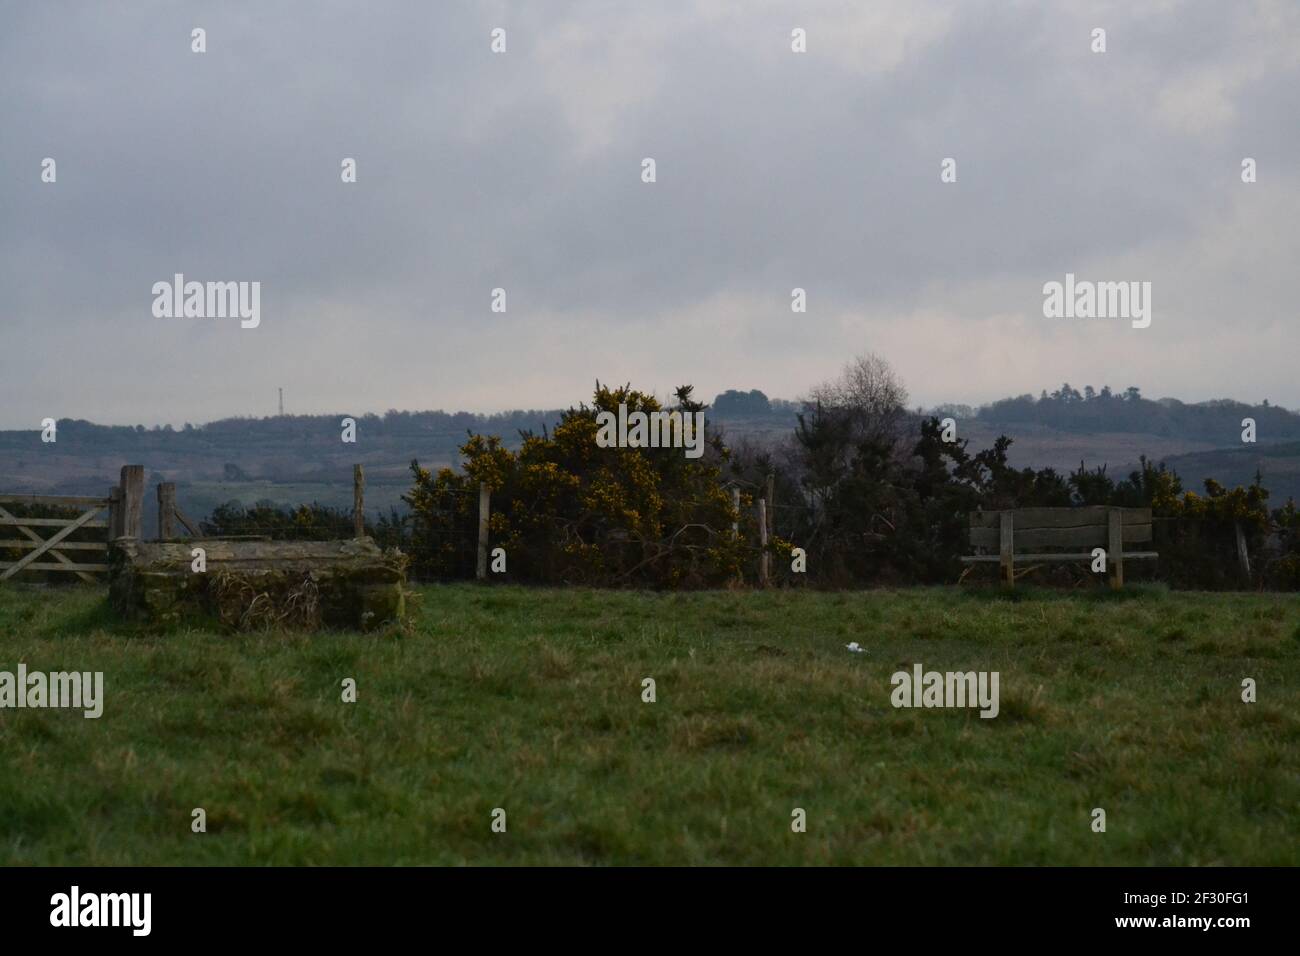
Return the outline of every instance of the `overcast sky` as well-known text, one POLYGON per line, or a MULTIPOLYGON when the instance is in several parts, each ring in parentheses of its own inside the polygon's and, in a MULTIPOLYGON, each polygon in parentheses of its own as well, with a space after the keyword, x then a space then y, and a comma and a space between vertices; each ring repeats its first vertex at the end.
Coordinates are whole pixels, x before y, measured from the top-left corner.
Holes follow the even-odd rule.
POLYGON ((893 362, 917 403, 976 402, 1060 385, 1139 385, 1149 397, 1265 399, 1300 408, 1296 303, 1300 301, 1300 5, 1291 0, 1033 3, 919 0, 620 2, 142 2, 102 4, 0 0, 0 428, 35 428, 43 417, 149 424, 275 413, 278 385, 291 412, 560 407, 588 398, 596 377, 660 392, 689 381, 707 398, 734 386, 794 398, 868 349, 893 362), (261 282, 261 326, 246 330, 233 319, 155 318, 151 286, 179 272, 188 279, 261 282), (1070 272, 1085 280, 1152 282, 1153 322, 1043 318, 1043 285, 1070 272), (791 313, 791 288, 807 289, 808 313, 791 313), (343 158, 357 159, 358 183, 340 182, 343 158), (1258 183, 1241 182, 1242 158, 1257 159, 1258 183), (940 183, 943 158, 957 159, 957 183, 940 183), (807 54, 790 51, 793 28, 807 30, 807 54), (207 53, 191 53, 192 28, 206 29, 207 53), (490 311, 492 288, 506 289, 507 313, 490 311), (642 158, 656 159, 657 183, 641 182, 642 158), (1106 29, 1107 53, 1091 52, 1093 27, 1106 29), (506 53, 489 50, 494 27, 506 29, 506 53), (56 159, 57 182, 41 182, 43 158, 56 159))

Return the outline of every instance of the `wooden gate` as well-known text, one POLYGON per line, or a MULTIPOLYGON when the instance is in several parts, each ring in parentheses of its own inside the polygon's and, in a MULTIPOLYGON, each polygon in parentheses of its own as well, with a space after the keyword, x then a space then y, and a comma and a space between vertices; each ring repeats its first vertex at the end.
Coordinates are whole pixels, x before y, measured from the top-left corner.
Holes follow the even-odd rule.
POLYGON ((0 561, 0 580, 9 579, 23 570, 65 572, 74 573, 86 581, 95 582, 94 574, 104 572, 107 564, 74 560, 63 552, 107 552, 107 541, 66 541, 68 537, 80 528, 107 529, 109 521, 96 518, 111 504, 109 498, 74 497, 34 495, 0 495, 0 528, 7 530, 14 527, 24 538, 0 539, 0 548, 31 549, 17 561, 0 561), (74 518, 51 518, 17 517, 5 508, 6 504, 84 509, 82 514, 74 518), (38 533, 37 529, 59 529, 47 538, 38 533))
POLYGON ((56 496, 24 494, 0 494, 0 533, 13 527, 23 538, 0 538, 0 549, 21 549, 29 552, 15 561, 0 561, 0 580, 9 579, 23 571, 71 572, 86 581, 98 584, 95 574, 105 574, 108 564, 74 560, 66 552, 106 554, 109 541, 122 536, 139 538, 144 474, 142 465, 129 465, 122 468, 120 484, 105 497, 56 496), (83 512, 76 517, 17 517, 5 505, 41 506, 79 509, 83 512), (78 529, 106 529, 102 541, 66 541, 78 529), (45 538, 37 529, 59 529, 45 538))

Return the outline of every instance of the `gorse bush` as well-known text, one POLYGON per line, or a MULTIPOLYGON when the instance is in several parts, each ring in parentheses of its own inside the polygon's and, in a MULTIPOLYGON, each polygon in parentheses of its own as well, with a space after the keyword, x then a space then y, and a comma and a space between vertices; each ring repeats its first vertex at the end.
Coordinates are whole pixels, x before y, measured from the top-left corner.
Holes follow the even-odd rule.
POLYGON ((444 468, 435 475, 413 462, 414 488, 405 498, 412 511, 412 551, 416 573, 443 575, 460 566, 458 543, 477 512, 480 481, 492 490, 490 534, 493 546, 504 548, 510 577, 541 582, 670 587, 718 586, 738 577, 745 557, 744 537, 731 534, 731 523, 744 520, 732 507, 731 493, 724 487, 720 468, 729 454, 719 440, 707 440, 703 456, 689 459, 680 448, 600 448, 596 415, 626 406, 628 411, 699 413, 706 407, 693 399, 690 385, 676 389, 675 403, 664 407, 654 396, 625 387, 611 388, 597 383, 592 403, 568 409, 554 429, 539 435, 525 432, 518 452, 505 449, 499 436, 471 435, 461 449, 465 464, 459 472, 444 468))

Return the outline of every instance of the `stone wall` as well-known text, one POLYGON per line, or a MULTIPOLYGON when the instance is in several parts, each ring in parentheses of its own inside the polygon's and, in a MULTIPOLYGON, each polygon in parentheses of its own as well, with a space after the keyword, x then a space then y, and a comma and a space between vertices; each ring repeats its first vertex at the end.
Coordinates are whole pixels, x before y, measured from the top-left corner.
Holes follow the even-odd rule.
POLYGON ((367 630, 401 620, 405 614, 407 557, 397 550, 383 551, 369 538, 320 542, 306 542, 196 538, 183 541, 147 542, 120 539, 110 546, 109 594, 114 609, 126 616, 163 625, 214 618, 230 628, 242 630, 273 627, 295 630, 324 627, 367 630), (194 570, 194 548, 203 548, 206 569, 194 570))

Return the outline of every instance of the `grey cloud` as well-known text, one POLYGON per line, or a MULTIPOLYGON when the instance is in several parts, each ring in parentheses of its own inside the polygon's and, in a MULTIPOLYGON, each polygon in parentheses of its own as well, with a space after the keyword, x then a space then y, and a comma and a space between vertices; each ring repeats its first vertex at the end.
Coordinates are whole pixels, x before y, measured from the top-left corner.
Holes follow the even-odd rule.
POLYGON ((388 3, 362 8, 345 3, 60 5, 0 5, 0 427, 29 427, 47 414, 147 423, 271 412, 277 384, 298 410, 562 405, 583 397, 596 376, 664 387, 692 378, 705 394, 739 385, 789 395, 834 372, 849 352, 887 344, 918 400, 977 400, 1051 385, 1063 370, 1079 382, 1122 373, 1149 391, 1194 399, 1228 394, 1300 406, 1300 386, 1262 329, 1286 321, 1300 283, 1274 250, 1295 248, 1297 126, 1288 93, 1300 86, 1300 18, 1273 3, 1066 6, 993 3, 800 4, 388 3), (1043 281, 1102 268, 1106 278, 1155 280, 1157 317, 1147 337, 1047 327, 1039 311, 1043 281), (261 280, 264 318, 259 330, 151 317, 149 286, 180 271, 193 278, 261 280), (1005 345, 1008 367, 958 361, 933 343, 975 336, 1005 345), (1260 159, 1260 183, 1243 187, 1237 167, 1244 154, 1260 159), (789 288, 808 288, 811 313, 790 315, 789 288), (809 54, 789 53, 789 28, 809 28, 809 54), (488 53, 488 30, 507 27, 510 53, 488 53), (1108 28, 1109 53, 1088 53, 1091 26, 1108 28), (957 157, 959 183, 939 184, 939 160, 957 157), (58 159, 58 185, 39 184, 39 160, 58 159), (359 160, 359 184, 338 182, 343 156, 359 160), (489 291, 508 289, 510 313, 489 313, 489 291), (189 53, 191 27, 208 30, 209 53, 189 53), (641 157, 657 159, 659 182, 639 182, 641 157))

